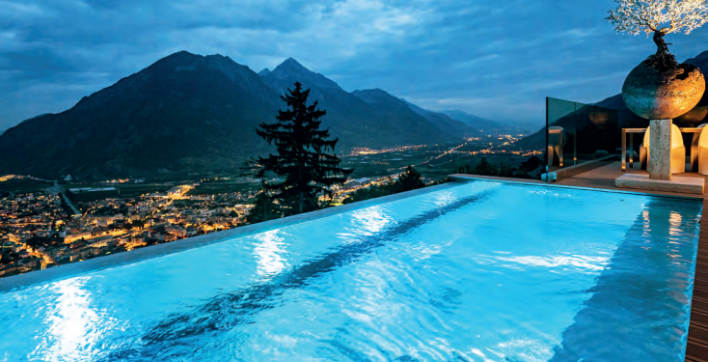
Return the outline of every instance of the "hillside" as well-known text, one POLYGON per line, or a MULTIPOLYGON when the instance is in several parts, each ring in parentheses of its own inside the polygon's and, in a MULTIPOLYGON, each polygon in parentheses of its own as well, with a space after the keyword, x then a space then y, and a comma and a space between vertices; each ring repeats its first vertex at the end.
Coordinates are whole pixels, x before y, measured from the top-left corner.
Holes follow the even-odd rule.
POLYGON ((480 136, 480 131, 469 125, 461 121, 452 118, 445 114, 426 110, 416 105, 404 100, 404 101, 409 107, 412 110, 419 115, 425 118, 434 124, 444 132, 453 135, 476 136, 480 136))
POLYGON ((430 139, 433 134, 443 142, 450 140, 456 140, 466 136, 476 135, 476 131, 464 125, 458 128, 451 122, 455 122, 444 117, 438 118, 436 113, 423 110, 415 105, 411 105, 399 99, 380 89, 373 89, 369 90, 358 90, 351 93, 377 110, 382 118, 388 120, 395 120, 389 128, 388 132, 397 133, 402 132, 406 129, 416 129, 419 133, 412 136, 422 140, 430 139), (421 113, 415 111, 415 108, 419 109, 421 113))
POLYGON ((502 124, 498 122, 473 115, 467 113, 459 110, 443 110, 442 113, 455 120, 460 121, 473 128, 485 134, 496 134, 505 132, 512 128, 514 128, 502 124))
POLYGON ((339 145, 344 149, 355 147, 384 148, 392 146, 449 142, 461 139, 465 135, 450 134, 442 131, 428 120, 391 103, 391 99, 379 102, 361 92, 348 93, 335 82, 318 73, 312 72, 290 57, 272 71, 264 72, 263 79, 277 94, 284 94, 297 80, 307 89, 311 90, 309 100, 318 102, 319 107, 327 111, 325 126, 330 127, 331 134, 340 139, 339 145))
POLYGON ((0 138, 0 153, 7 156, 0 159, 0 173, 17 173, 45 177, 55 177, 67 174, 80 175, 88 179, 102 179, 118 176, 142 176, 181 171, 199 172, 212 168, 225 169, 231 167, 235 160, 264 152, 267 147, 250 134, 260 121, 272 118, 280 105, 275 102, 277 95, 261 81, 260 77, 248 68, 220 55, 200 56, 182 51, 162 59, 143 70, 120 80, 115 84, 80 100, 74 107, 61 113, 44 115, 27 120, 7 130, 0 138))

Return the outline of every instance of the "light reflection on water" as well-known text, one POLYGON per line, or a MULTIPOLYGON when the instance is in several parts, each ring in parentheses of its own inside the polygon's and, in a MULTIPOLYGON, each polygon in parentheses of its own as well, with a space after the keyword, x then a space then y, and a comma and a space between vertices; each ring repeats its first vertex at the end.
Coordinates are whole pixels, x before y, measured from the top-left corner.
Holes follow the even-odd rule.
POLYGON ((285 237, 278 235, 284 233, 280 230, 273 230, 256 235, 254 238, 259 242, 254 249, 254 253, 258 261, 258 268, 257 273, 262 277, 270 277, 286 269, 289 265, 285 256, 287 253, 286 248, 285 237))
POLYGON ((38 338, 42 339, 37 347, 31 354, 32 358, 50 362, 92 360, 105 352, 101 350, 101 342, 116 324, 116 320, 104 311, 96 310, 92 305, 92 293, 82 287, 91 277, 80 277, 54 283, 49 289, 52 294, 46 299, 49 303, 46 307, 46 320, 46 332, 38 338))
POLYGON ((577 256, 546 256, 542 257, 536 256, 496 257, 498 260, 520 264, 525 266, 549 268, 556 268, 566 266, 572 266, 581 269, 587 269, 595 272, 602 271, 609 259, 610 258, 598 256, 594 257, 590 256, 575 255, 577 256))

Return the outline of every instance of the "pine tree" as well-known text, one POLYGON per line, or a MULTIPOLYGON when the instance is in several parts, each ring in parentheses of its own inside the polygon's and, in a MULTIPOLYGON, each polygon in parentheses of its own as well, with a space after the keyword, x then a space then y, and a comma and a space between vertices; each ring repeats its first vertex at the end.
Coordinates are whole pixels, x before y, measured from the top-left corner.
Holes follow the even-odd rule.
POLYGON ((499 175, 499 170, 497 166, 487 161, 487 158, 482 158, 472 171, 473 174, 482 175, 499 175))
POLYGON ((412 166, 408 166, 406 170, 397 177, 396 184, 396 192, 408 191, 425 187, 423 180, 422 182, 421 174, 414 168, 412 166))
POLYGON ((245 222, 248 224, 252 224, 266 221, 282 217, 283 213, 279 205, 274 202, 274 198, 266 191, 267 185, 263 180, 262 185, 262 191, 256 196, 253 207, 245 218, 245 222))
POLYGON ((289 215, 319 209, 318 197, 322 195, 332 196, 329 187, 344 183, 353 170, 338 167, 341 161, 333 152, 338 139, 329 140, 329 129, 322 130, 319 128, 321 123, 320 119, 327 111, 317 109, 317 101, 307 107, 307 99, 311 90, 302 90, 302 85, 296 81, 294 90, 288 89, 289 94, 281 98, 287 103, 288 109, 279 111, 276 123, 270 124, 261 123, 255 132, 270 144, 276 144, 277 155, 270 154, 267 158, 259 157, 259 163, 262 167, 258 176, 263 177, 266 172, 272 172, 280 176, 285 176, 285 180, 277 184, 265 184, 265 190, 273 193, 273 198, 279 200, 279 204, 289 215))

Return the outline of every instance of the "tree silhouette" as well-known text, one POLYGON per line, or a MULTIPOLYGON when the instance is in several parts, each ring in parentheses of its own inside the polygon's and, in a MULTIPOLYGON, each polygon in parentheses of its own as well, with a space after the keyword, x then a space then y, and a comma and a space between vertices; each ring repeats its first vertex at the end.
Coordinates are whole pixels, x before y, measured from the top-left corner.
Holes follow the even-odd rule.
POLYGON ((487 158, 482 158, 472 171, 472 173, 480 175, 498 175, 499 171, 499 170, 495 165, 488 162, 487 158))
POLYGON ((279 218, 283 216, 283 211, 275 201, 270 191, 267 191, 267 183, 262 179, 262 188, 260 193, 255 197, 255 205, 249 212, 245 218, 245 222, 249 224, 257 223, 279 218))
POLYGON ((308 107, 307 102, 310 90, 302 90, 302 85, 296 81, 294 90, 288 89, 289 94, 281 98, 287 103, 288 109, 279 111, 276 123, 270 124, 261 123, 255 132, 270 144, 276 144, 277 155, 270 154, 267 158, 260 157, 258 162, 262 166, 258 174, 262 178, 267 171, 285 177, 285 181, 275 184, 264 184, 264 191, 272 193, 272 197, 287 214, 294 214, 319 209, 318 197, 324 195, 331 196, 330 187, 344 183, 353 170, 339 167, 341 161, 333 152, 338 139, 329 140, 329 129, 320 130, 321 123, 320 119, 327 111, 317 109, 317 101, 308 107))
POLYGON ((396 192, 408 191, 425 187, 425 185, 422 180, 421 175, 416 169, 409 165, 404 172, 399 175, 395 183, 396 187, 396 192))

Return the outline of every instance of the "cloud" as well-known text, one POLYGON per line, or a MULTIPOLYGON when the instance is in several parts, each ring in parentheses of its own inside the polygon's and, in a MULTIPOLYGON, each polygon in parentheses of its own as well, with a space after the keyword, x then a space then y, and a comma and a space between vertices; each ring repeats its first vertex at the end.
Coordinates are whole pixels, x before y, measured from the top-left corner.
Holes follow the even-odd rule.
MULTIPOLYGON (((488 118, 543 122, 545 95, 587 102, 597 101, 619 92, 625 74, 655 49, 649 38, 616 35, 605 19, 607 10, 613 7, 613 0, 583 0, 560 3, 556 0, 503 0, 495 2, 472 0, 61 0, 0 0, 0 83, 0 130, 42 113, 62 111, 72 106, 83 96, 102 89, 176 51, 185 50, 199 54, 223 54, 257 71, 265 67, 272 68, 290 56, 311 69, 335 79, 345 90, 380 88, 435 110, 454 107, 488 118)), ((672 50, 682 60, 706 50, 708 30, 700 29, 688 36, 671 35, 672 50)))
POLYGON ((455 65, 455 67, 466 67, 473 66, 477 65, 481 63, 490 62, 500 58, 500 54, 491 54, 482 56, 469 60, 465 61, 462 63, 455 65))
POLYGON ((0 1, 0 7, 4 10, 2 13, 2 17, 7 19, 42 16, 48 15, 47 10, 36 4, 12 1, 0 1))

